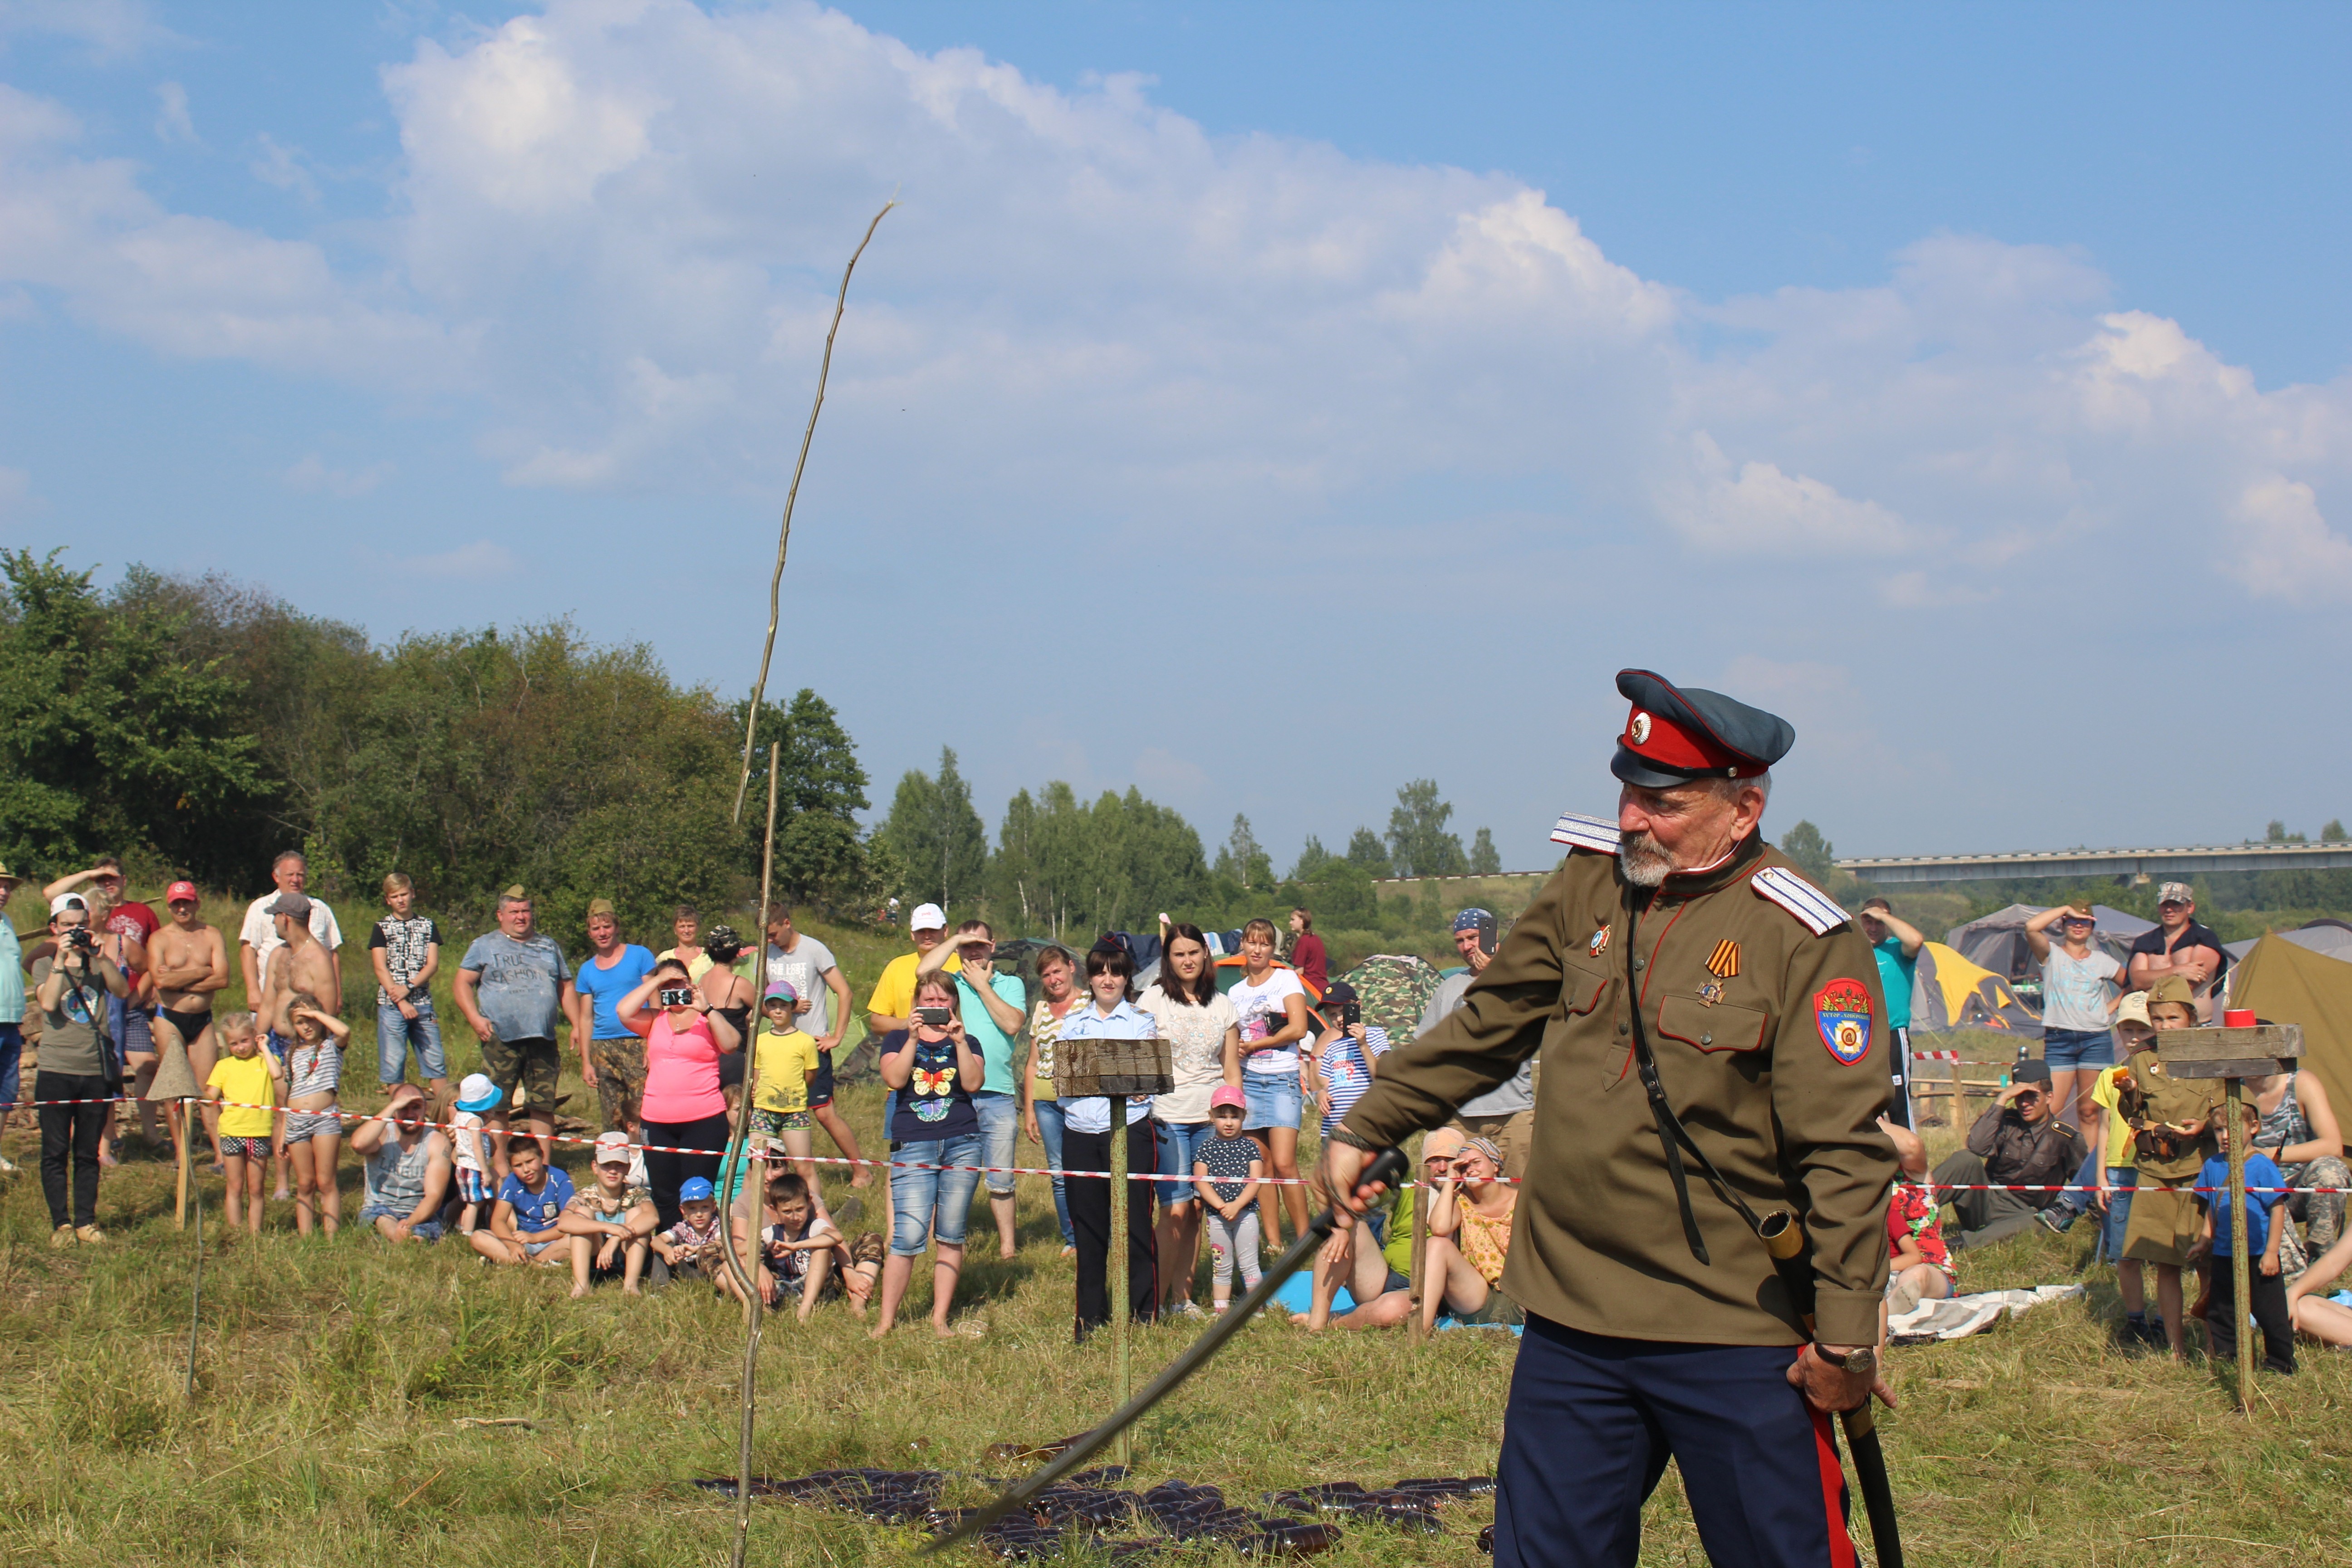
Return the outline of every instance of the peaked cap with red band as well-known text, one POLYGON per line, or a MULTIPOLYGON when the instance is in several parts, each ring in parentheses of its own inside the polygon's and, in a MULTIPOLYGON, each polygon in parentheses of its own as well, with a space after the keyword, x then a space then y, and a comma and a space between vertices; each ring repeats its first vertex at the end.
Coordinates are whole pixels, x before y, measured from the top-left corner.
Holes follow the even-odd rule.
POLYGON ((1622 781, 1645 788, 1666 788, 1700 779, 1753 777, 1765 772, 1792 748, 1795 730, 1782 719, 1716 692, 1696 689, 1679 689, 1654 672, 1627 668, 1617 675, 1617 689, 1633 705, 1612 763, 1612 773, 1622 781))

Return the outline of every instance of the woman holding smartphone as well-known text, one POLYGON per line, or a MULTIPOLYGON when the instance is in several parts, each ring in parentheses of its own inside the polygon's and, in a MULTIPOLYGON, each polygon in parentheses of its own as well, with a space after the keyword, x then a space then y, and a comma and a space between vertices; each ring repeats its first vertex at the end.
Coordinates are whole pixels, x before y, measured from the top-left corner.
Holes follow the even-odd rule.
POLYGON ((647 1180, 663 1231, 679 1222, 678 1190, 695 1176, 716 1184, 730 1131, 727 1102, 720 1086, 719 1063, 741 1047, 742 1035, 730 1019, 711 1008, 691 979, 687 963, 676 959, 660 960, 646 979, 615 1005, 616 1020, 646 1041, 646 1079, 640 1103, 647 1180))
POLYGON ((888 1133, 895 1146, 888 1185, 893 1218, 889 1251, 881 1279, 879 1321, 869 1335, 878 1340, 889 1331, 910 1283, 914 1260, 936 1239, 931 1325, 936 1335, 952 1338, 949 1319, 965 1251, 966 1226, 983 1152, 982 1130, 971 1096, 985 1081, 985 1060, 965 1034, 955 977, 933 972, 916 983, 910 1028, 884 1037, 878 1065, 884 1085, 898 1093, 888 1133))

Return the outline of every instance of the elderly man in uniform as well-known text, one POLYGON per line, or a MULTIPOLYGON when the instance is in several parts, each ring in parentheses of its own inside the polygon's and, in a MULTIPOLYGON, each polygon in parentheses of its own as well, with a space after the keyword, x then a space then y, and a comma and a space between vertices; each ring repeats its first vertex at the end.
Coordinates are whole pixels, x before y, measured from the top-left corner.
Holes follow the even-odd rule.
POLYGON ((1540 1054, 1534 1146, 1501 1289, 1528 1312, 1505 1423, 1495 1543, 1497 1568, 1634 1563, 1642 1503, 1675 1457, 1704 1547, 1717 1563, 1814 1565, 1856 1563, 1829 1415, 1887 1394, 1874 1356, 1888 1257, 1885 1226, 1896 1152, 1874 1122, 1889 1099, 1888 1036, 1873 951, 1847 917, 1760 837, 1771 766, 1794 742, 1785 721, 1726 697, 1629 669, 1616 682, 1633 705, 1611 769, 1622 784, 1616 822, 1565 816, 1553 834, 1570 852, 1449 1018, 1383 1059, 1381 1074, 1325 1147, 1327 1190, 1348 1194, 1370 1157, 1512 1078, 1524 1059, 1540 1054), (1793 1300, 1750 1217, 1785 1209, 1803 1223, 1812 1302, 1793 1300))

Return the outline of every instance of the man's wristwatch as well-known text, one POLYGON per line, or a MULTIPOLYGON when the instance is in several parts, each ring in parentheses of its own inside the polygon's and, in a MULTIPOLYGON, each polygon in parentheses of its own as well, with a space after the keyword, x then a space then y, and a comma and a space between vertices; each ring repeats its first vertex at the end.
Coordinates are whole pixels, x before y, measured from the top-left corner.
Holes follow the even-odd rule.
POLYGON ((1835 1356, 1818 1342, 1814 1342, 1815 1352, 1822 1361, 1853 1376, 1869 1375, 1876 1369, 1876 1354, 1874 1348, 1865 1347, 1855 1349, 1835 1356))

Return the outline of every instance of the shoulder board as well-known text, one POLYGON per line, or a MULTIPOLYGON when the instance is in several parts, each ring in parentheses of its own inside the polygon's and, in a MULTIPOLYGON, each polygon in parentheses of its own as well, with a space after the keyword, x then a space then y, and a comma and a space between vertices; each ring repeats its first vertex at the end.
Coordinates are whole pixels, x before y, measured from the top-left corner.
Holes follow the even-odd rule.
POLYGON ((1620 828, 1611 820, 1564 813, 1559 818, 1550 835, 1552 841, 1575 847, 1612 855, 1620 852, 1620 828))
POLYGON ((1751 879, 1756 893, 1784 908, 1819 937, 1849 921, 1845 911, 1797 873, 1784 867, 1775 866, 1758 871, 1751 879))

